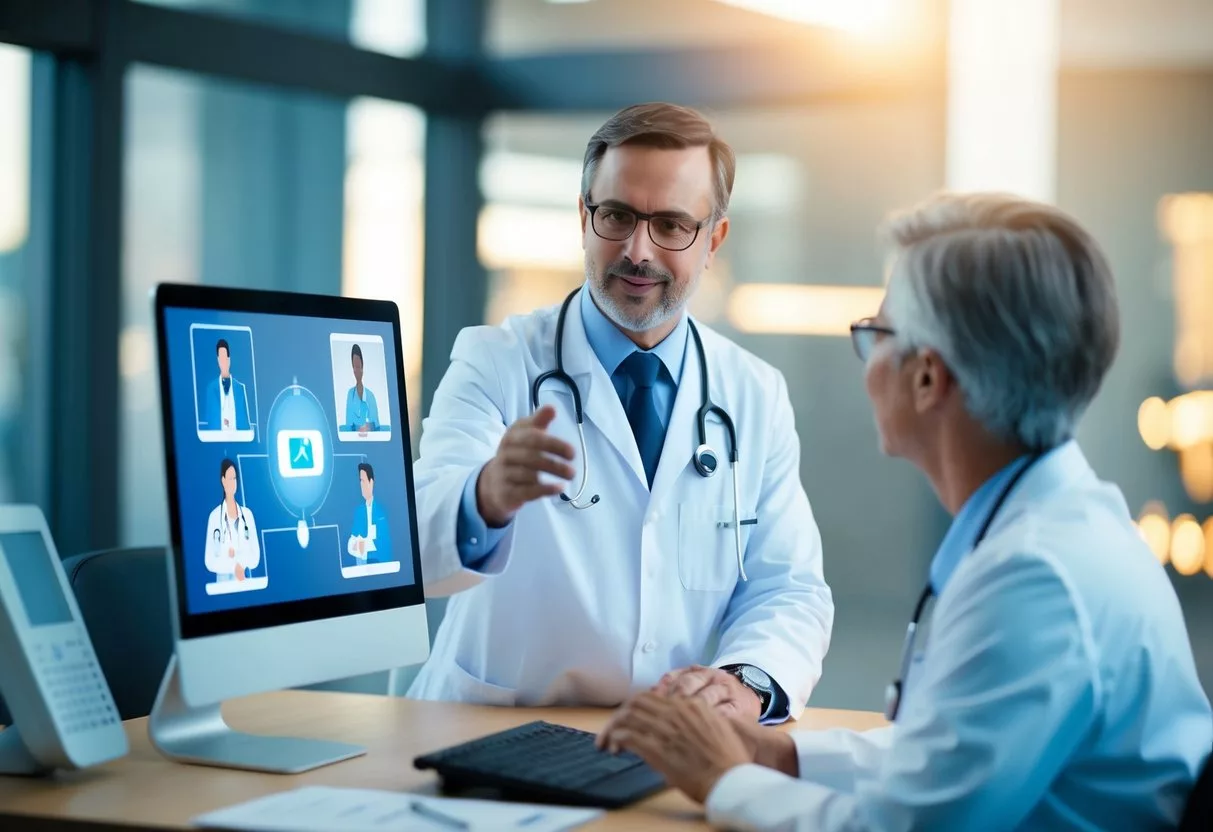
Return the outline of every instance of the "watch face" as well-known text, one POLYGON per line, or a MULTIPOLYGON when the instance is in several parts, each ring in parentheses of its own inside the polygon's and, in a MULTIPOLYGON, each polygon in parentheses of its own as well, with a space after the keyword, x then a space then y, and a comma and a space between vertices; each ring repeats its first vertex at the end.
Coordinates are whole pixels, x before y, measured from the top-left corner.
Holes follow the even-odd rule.
POLYGON ((745 666, 741 668, 741 674, 745 681, 752 685, 765 690, 769 690, 772 686, 771 680, 768 674, 757 668, 750 666, 745 666))

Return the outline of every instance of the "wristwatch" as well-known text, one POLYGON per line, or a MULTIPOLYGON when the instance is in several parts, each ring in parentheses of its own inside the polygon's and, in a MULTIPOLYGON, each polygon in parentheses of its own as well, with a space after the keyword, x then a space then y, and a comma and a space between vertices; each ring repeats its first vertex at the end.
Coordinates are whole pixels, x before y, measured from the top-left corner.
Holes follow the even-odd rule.
POLYGON ((760 698, 760 717, 765 716, 770 708, 774 694, 775 686, 773 681, 769 675, 760 669, 750 665, 741 664, 727 666, 722 669, 733 675, 745 686, 754 692, 760 698))

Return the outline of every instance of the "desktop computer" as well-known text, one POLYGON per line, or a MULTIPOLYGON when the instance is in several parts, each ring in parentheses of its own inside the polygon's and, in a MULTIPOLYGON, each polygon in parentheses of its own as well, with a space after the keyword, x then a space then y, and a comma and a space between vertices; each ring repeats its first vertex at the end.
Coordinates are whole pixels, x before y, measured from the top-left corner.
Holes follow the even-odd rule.
POLYGON ((175 632, 175 652, 149 720, 150 739, 163 754, 183 762, 280 772, 302 771, 364 753, 358 746, 300 738, 251 736, 230 730, 219 713, 222 700, 416 664, 428 658, 429 642, 421 575, 399 313, 391 302, 198 286, 160 285, 153 293, 170 522, 170 586, 175 632))

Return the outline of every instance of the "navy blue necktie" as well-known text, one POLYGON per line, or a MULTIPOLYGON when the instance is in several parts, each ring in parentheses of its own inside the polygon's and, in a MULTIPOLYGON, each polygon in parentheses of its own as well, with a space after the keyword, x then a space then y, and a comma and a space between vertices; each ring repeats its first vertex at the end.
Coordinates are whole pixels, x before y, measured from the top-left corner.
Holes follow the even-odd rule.
POLYGON ((653 387, 661 367, 661 361, 655 354, 635 351, 619 366, 632 380, 634 387, 627 409, 627 417, 635 437, 650 488, 652 484, 664 441, 664 430, 657 410, 653 387))

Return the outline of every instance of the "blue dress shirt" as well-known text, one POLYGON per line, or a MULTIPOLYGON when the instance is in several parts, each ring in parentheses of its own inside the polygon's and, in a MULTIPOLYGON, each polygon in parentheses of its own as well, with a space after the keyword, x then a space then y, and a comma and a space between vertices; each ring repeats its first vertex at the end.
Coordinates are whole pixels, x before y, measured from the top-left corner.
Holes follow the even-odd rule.
POLYGON ((996 502, 1016 473, 1030 461, 1031 457, 1021 456, 1001 469, 969 497, 955 516, 930 565, 930 581, 933 592, 938 596, 961 561, 973 548, 982 525, 986 523, 996 502))

